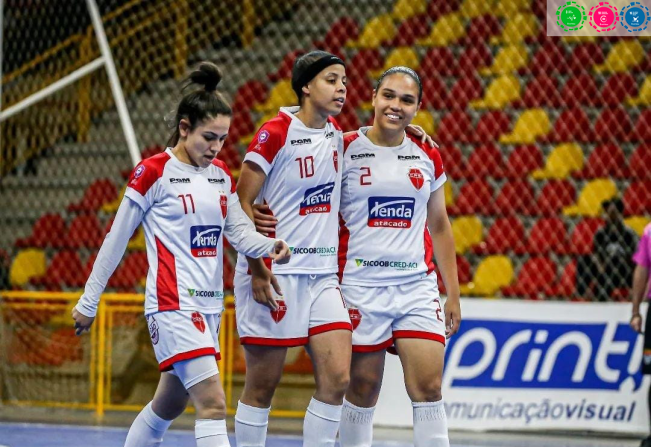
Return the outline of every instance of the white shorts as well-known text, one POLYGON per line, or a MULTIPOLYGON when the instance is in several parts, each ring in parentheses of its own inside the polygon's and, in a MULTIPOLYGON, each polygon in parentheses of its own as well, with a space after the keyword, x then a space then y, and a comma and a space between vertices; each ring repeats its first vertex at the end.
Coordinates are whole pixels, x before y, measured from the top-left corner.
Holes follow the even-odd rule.
POLYGON ((253 300, 250 275, 236 272, 234 286, 237 327, 241 344, 293 347, 307 344, 309 336, 340 329, 352 330, 351 322, 343 300, 336 274, 317 275, 303 274, 278 274, 276 277, 283 293, 283 298, 276 297, 280 309, 273 311, 253 300))
POLYGON ((174 363, 203 356, 213 356, 220 360, 219 337, 219 331, 221 314, 205 314, 195 311, 187 311, 177 310, 153 313, 146 316, 149 332, 159 366, 160 371, 170 371, 173 367, 174 363))
POLYGON ((424 278, 404 284, 391 286, 373 287, 350 285, 340 285, 349 311, 353 327, 353 352, 374 352, 392 347, 397 338, 416 338, 434 340, 445 345, 445 316, 440 301, 436 275, 432 274, 424 278))

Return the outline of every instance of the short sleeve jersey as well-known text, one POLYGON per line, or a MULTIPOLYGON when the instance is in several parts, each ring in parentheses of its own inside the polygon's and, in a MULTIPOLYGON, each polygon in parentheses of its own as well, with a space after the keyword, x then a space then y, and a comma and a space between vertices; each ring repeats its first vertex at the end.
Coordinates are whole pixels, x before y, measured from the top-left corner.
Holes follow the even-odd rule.
POLYGON ((195 168, 178 160, 169 148, 164 152, 144 160, 134 169, 129 179, 125 195, 139 205, 145 212, 143 221, 149 266, 145 296, 145 314, 173 310, 195 310, 208 314, 221 312, 223 308, 223 231, 229 206, 238 200, 233 179, 229 170, 223 162, 216 160, 206 169, 195 168))
MULTIPOLYGON (((335 121, 330 117, 324 129, 307 128, 294 114, 299 107, 281 108, 277 116, 264 124, 258 131, 248 149, 244 161, 257 164, 268 175, 255 202, 267 204, 278 221, 274 237, 286 240, 292 250, 291 260, 285 265, 272 264, 273 273, 296 274, 318 274, 335 273, 337 269, 338 223, 341 183, 341 167, 343 151, 343 134, 335 121)), ((248 272, 248 265, 244 256, 238 255, 237 271, 244 273, 248 272)))
POLYGON ((430 194, 442 186, 446 180, 439 152, 406 136, 398 147, 380 147, 372 143, 365 135, 363 128, 345 138, 344 168, 343 172, 340 227, 339 276, 342 283, 347 285, 380 286, 404 284, 426 276, 434 271, 432 241, 427 224, 427 207, 430 194))
MULTIPOLYGON (((639 240, 636 252, 633 256, 633 261, 638 265, 647 269, 651 269, 651 224, 648 224, 645 228, 642 235, 639 240)), ((651 286, 649 289, 647 298, 651 299, 651 286)))

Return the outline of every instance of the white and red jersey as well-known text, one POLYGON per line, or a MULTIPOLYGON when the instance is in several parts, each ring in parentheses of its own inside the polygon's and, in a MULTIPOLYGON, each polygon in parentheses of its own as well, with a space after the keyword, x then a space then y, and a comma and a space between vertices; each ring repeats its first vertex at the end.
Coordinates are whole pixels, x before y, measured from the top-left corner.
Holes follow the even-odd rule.
MULTIPOLYGON (((272 264, 273 273, 296 274, 318 274, 333 273, 337 272, 338 226, 338 216, 340 201, 343 142, 342 131, 333 119, 329 118, 324 128, 317 129, 308 127, 293 115, 299 107, 281 108, 279 114, 261 127, 249 147, 243 161, 258 164, 267 176, 255 203, 266 203, 278 221, 276 228, 275 237, 286 240, 293 250, 290 262, 283 265, 272 264)), ((239 255, 236 270, 243 273, 247 273, 248 265, 244 256, 239 255)))
POLYGON ((145 212, 143 222, 149 266, 145 296, 145 314, 173 310, 196 310, 207 314, 221 312, 223 308, 223 237, 229 205, 238 204, 234 181, 225 163, 216 160, 206 169, 197 168, 179 161, 169 148, 164 152, 143 161, 132 172, 125 195, 139 205, 145 212))
POLYGON ((439 152, 406 136, 398 147, 382 147, 374 145, 366 136, 364 128, 345 138, 345 146, 341 204, 339 263, 339 274, 342 284, 369 286, 383 286, 407 283, 426 276, 434 271, 432 242, 427 223, 427 207, 430 194, 442 186, 446 180, 439 152))

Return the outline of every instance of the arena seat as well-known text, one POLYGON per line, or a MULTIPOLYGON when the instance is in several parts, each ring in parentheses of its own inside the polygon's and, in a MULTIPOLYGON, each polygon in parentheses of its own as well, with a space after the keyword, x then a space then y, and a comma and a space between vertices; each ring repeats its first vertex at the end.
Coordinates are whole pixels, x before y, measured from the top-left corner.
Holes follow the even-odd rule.
POLYGON ((499 17, 509 18, 516 14, 527 11, 531 11, 531 6, 532 0, 498 0, 495 7, 495 11, 499 17))
POLYGON ((581 179, 590 179, 610 177, 621 179, 628 178, 630 175, 627 158, 620 146, 614 143, 597 145, 588 157, 584 168, 579 171, 574 172, 573 177, 581 179))
POLYGON ((458 59, 458 71, 461 76, 474 76, 479 72, 492 66, 493 58, 491 51, 484 43, 474 43, 468 45, 461 54, 458 59))
POLYGON ((603 63, 604 59, 603 51, 600 45, 596 42, 584 42, 575 46, 569 59, 569 64, 570 72, 575 74, 586 73, 591 73, 594 66, 603 63))
POLYGON ((554 216, 559 214, 563 208, 570 206, 575 203, 576 197, 576 190, 574 185, 570 180, 564 179, 551 179, 543 186, 538 195, 536 202, 536 208, 537 214, 545 216, 554 216))
POLYGON ((372 96, 372 92, 374 87, 367 75, 362 77, 354 77, 348 79, 347 88, 346 102, 344 106, 344 110, 349 108, 352 109, 359 107, 366 102, 370 103, 372 96))
POLYGON ((651 105, 651 74, 645 78, 645 79, 640 88, 637 96, 632 98, 628 98, 624 101, 630 106, 635 106, 642 107, 651 105))
POLYGON ((417 44, 426 47, 445 47, 453 44, 465 36, 465 26, 461 16, 458 12, 453 12, 442 16, 435 22, 431 29, 429 36, 417 40, 417 44))
MULTIPOLYGON (((424 56, 420 64, 420 69, 419 73, 425 78, 431 78, 435 76, 453 76, 457 74, 457 59, 449 47, 444 47, 442 48, 430 48, 424 56)), ((425 94, 425 89, 423 85, 423 91, 425 94)))
POLYGON ((453 191, 451 182, 446 181, 443 186, 444 190, 445 198, 445 204, 446 208, 450 207, 454 205, 454 193, 453 191))
POLYGON ((62 248, 62 236, 66 231, 66 224, 63 218, 59 214, 47 213, 40 217, 33 226, 31 235, 25 238, 17 239, 14 245, 17 248, 24 248, 29 247, 44 248, 48 247, 57 248, 62 248))
POLYGON ((456 252, 459 254, 463 254, 469 249, 481 242, 483 238, 483 226, 481 220, 475 216, 461 216, 452 220, 451 226, 454 239, 456 252))
POLYGON ((651 221, 651 217, 645 216, 632 216, 624 219, 624 224, 634 230, 639 237, 641 237, 646 227, 651 221))
POLYGON ((449 208, 448 212, 452 215, 477 214, 491 215, 494 209, 493 189, 487 181, 482 179, 467 182, 461 188, 459 194, 455 199, 455 205, 449 208))
POLYGON ((626 141, 639 142, 651 142, 651 110, 642 110, 634 126, 632 133, 626 139, 626 141))
POLYGON ((466 173, 466 178, 481 178, 491 177, 500 178, 503 176, 504 162, 502 153, 496 145, 492 144, 485 144, 475 148, 470 155, 468 159, 468 163, 466 173))
MULTIPOLYGON (((474 131, 469 137, 469 141, 472 143, 491 143, 499 141, 499 137, 510 130, 511 124, 511 118, 504 110, 495 110, 482 114, 474 131)), ((502 173, 501 172, 494 175, 499 177, 502 173)))
POLYGON ((510 133, 505 134, 500 137, 500 143, 505 144, 533 144, 538 139, 548 134, 550 129, 550 124, 548 116, 544 109, 537 108, 523 111, 516 122, 513 129, 510 133))
POLYGON ((395 66, 405 66, 417 71, 420 65, 419 58, 415 50, 409 47, 399 47, 392 50, 388 55, 382 67, 377 70, 373 70, 369 73, 371 77, 377 79, 385 71, 395 66))
POLYGON ((557 143, 571 142, 584 143, 594 142, 595 138, 594 132, 592 128, 591 122, 584 110, 578 107, 572 107, 563 111, 557 119, 551 132, 546 138, 546 142, 557 143))
POLYGON ((587 216, 594 217, 601 214, 601 205, 604 201, 612 198, 616 196, 618 192, 617 187, 613 181, 609 179, 598 179, 588 182, 583 188, 575 205, 572 205, 563 209, 563 213, 567 216, 587 216))
POLYGON ((530 215, 534 215, 535 195, 533 187, 526 179, 518 179, 508 181, 503 185, 495 200, 495 211, 498 215, 509 216, 515 214, 530 215))
POLYGON ((228 137, 227 141, 234 142, 239 141, 242 137, 253 134, 256 130, 255 125, 248 110, 243 111, 239 109, 233 108, 233 115, 231 121, 231 125, 229 129, 228 137))
POLYGON ((559 74, 563 75, 567 74, 569 70, 567 53, 564 46, 552 41, 546 40, 534 55, 528 68, 532 74, 537 76, 544 75, 550 76, 559 74))
POLYGON ((632 39, 630 40, 621 40, 615 43, 610 50, 604 63, 599 63, 594 66, 594 71, 598 73, 624 73, 628 72, 635 67, 643 63, 646 57, 645 51, 638 39, 632 39))
POLYGON ((543 107, 554 108, 560 108, 563 102, 561 95, 558 89, 558 82, 557 78, 548 76, 547 74, 541 74, 529 82, 526 86, 523 94, 522 99, 513 101, 512 106, 515 108, 539 108, 543 107))
POLYGON ((634 181, 625 191, 623 197, 625 208, 625 216, 640 215, 646 215, 651 213, 651 180, 634 181))
POLYGON ((635 179, 647 179, 651 178, 651 169, 647 168, 651 165, 651 144, 644 144, 637 147, 631 156, 630 163, 631 177, 635 179))
POLYGON ((71 204, 67 207, 67 211, 72 212, 81 212, 85 211, 94 212, 100 209, 105 204, 111 202, 117 198, 117 188, 110 179, 99 179, 92 182, 86 190, 80 202, 75 204, 71 204))
POLYGON ((142 226, 139 226, 135 231, 126 248, 131 251, 142 251, 146 250, 146 243, 144 231, 142 226))
POLYGON ((488 231, 485 240, 472 248, 471 251, 475 254, 481 255, 504 254, 512 252, 516 254, 520 254, 524 253, 525 228, 521 220, 514 215, 509 217, 498 217, 488 231))
POLYGON ((121 264, 116 270, 109 280, 108 287, 117 289, 123 291, 133 291, 136 287, 141 279, 146 278, 149 268, 149 266, 146 252, 134 252, 128 254, 123 260, 121 264))
POLYGON ((384 60, 382 55, 378 48, 373 48, 371 49, 359 49, 353 57, 350 64, 347 65, 347 74, 348 78, 354 80, 357 78, 366 78, 368 71, 377 70, 383 66, 384 60))
POLYGON ((547 217, 539 219, 535 222, 530 231, 527 241, 524 246, 527 254, 535 255, 552 253, 563 254, 567 253, 568 234, 563 220, 557 217, 547 217))
MULTIPOLYGON (((423 92, 421 108, 430 108, 438 110, 443 110, 446 106, 446 102, 448 95, 447 89, 445 84, 438 75, 433 77, 426 77, 422 80, 423 92)), ((430 72, 425 71, 421 64, 421 73, 425 76, 429 76, 430 72)))
POLYGON ((276 114, 279 108, 285 106, 292 104, 297 104, 297 97, 291 86, 291 79, 282 79, 275 84, 270 91, 267 100, 263 103, 258 104, 254 106, 254 110, 259 112, 276 114))
POLYGON ((423 14, 427 12, 428 4, 428 0, 397 0, 393 7, 391 14, 394 20, 399 21, 403 21, 408 19, 416 15, 423 14))
POLYGON ((41 277, 46 273, 46 259, 45 252, 39 249, 30 248, 19 251, 13 260, 9 273, 9 279, 11 286, 22 287, 26 285, 32 278, 41 277))
POLYGON ((551 259, 543 257, 535 257, 526 261, 518 273, 515 283, 502 289, 502 294, 506 297, 523 297, 529 299, 540 299, 544 298, 544 290, 549 284, 553 284, 557 282, 557 276, 556 265, 551 259))
MULTIPOLYGON (((472 268, 470 262, 462 255, 457 254, 456 257, 457 269, 457 273, 458 279, 460 286, 464 286, 472 280, 472 268)), ((440 294, 446 294, 446 290, 444 282, 441 274, 437 266, 435 272, 437 276, 437 281, 440 294)))
POLYGON ((518 78, 512 75, 501 75, 492 81, 486 90, 484 98, 474 100, 469 103, 471 108, 480 109, 502 109, 512 102, 520 99, 520 95, 521 87, 518 78))
POLYGON ((258 80, 251 80, 247 81, 239 87, 235 95, 233 103, 233 110, 239 110, 243 112, 248 112, 251 108, 260 103, 264 103, 267 99, 269 92, 269 90, 266 84, 258 80))
POLYGON ((65 247, 74 249, 81 248, 99 248, 102 242, 104 235, 97 216, 93 215, 79 215, 71 223, 69 228, 64 238, 63 237, 65 247))
POLYGON ((481 81, 474 76, 465 77, 459 78, 451 88, 449 93, 447 96, 445 104, 447 108, 452 110, 461 109, 466 109, 470 101, 481 97, 483 90, 481 81))
POLYGON ((554 284, 549 284, 543 287, 543 290, 546 296, 551 297, 569 298, 576 295, 576 275, 577 263, 576 259, 572 259, 569 263, 564 266, 559 281, 554 284))
POLYGON ((634 77, 629 73, 618 73, 609 77, 601 90, 601 105, 608 107, 616 107, 627 101, 628 99, 637 97, 638 93, 637 83, 634 77))
POLYGON ((435 21, 443 15, 459 10, 460 4, 460 0, 430 0, 427 7, 427 14, 431 21, 435 21))
POLYGON ((561 91, 562 104, 566 107, 576 107, 577 105, 595 107, 601 102, 601 96, 594 77, 589 74, 583 73, 568 79, 561 91))
POLYGON ((459 12, 461 16, 467 19, 471 19, 490 14, 494 14, 494 5, 492 1, 478 0, 463 0, 459 8, 459 12))
POLYGON ((531 172, 544 166, 544 157, 540 149, 537 145, 522 145, 516 147, 510 154, 507 160, 504 170, 504 176, 508 178, 523 178, 529 176, 531 172))
POLYGON ((342 17, 332 24, 329 30, 321 41, 314 42, 314 47, 333 53, 338 52, 345 43, 350 39, 357 40, 360 32, 358 24, 352 17, 342 17))
POLYGON ((435 140, 440 144, 449 144, 457 142, 467 142, 469 136, 473 130, 471 120, 467 113, 461 110, 455 110, 444 115, 439 123, 437 133, 435 140))
POLYGON ((478 72, 483 76, 506 74, 514 73, 528 65, 529 55, 526 46, 519 44, 502 46, 495 57, 491 66, 486 68, 479 69, 478 72))
POLYGON ((302 55, 305 54, 305 50, 298 50, 290 51, 285 55, 280 63, 279 67, 276 72, 270 73, 266 76, 271 82, 276 82, 282 79, 290 79, 292 76, 292 70, 295 60, 302 55))
POLYGON ((508 257, 501 255, 485 257, 479 264, 476 269, 472 282, 460 287, 462 295, 487 296, 493 296, 502 288, 507 286, 512 283, 514 275, 513 266, 511 261, 508 257))
POLYGON ((518 44, 524 41, 527 41, 538 35, 539 31, 538 19, 531 13, 518 12, 508 17, 503 29, 501 35, 492 37, 489 42, 493 45, 505 44, 507 45, 514 44, 518 44))
POLYGON ((454 146, 447 145, 439 148, 439 152, 441 156, 446 174, 450 178, 455 179, 465 178, 467 171, 467 163, 460 149, 454 146))
POLYGON ((361 123, 357 114, 354 109, 344 106, 344 108, 340 114, 336 116, 336 121, 344 131, 355 131, 361 127, 361 123))
POLYGON ((392 18, 390 14, 383 14, 372 18, 366 23, 358 38, 351 38, 345 45, 350 48, 369 49, 376 49, 380 47, 384 44, 390 41, 395 37, 397 30, 392 18))
POLYGON ((428 135, 436 135, 436 125, 434 116, 426 109, 421 109, 414 117, 411 124, 421 126, 428 135))
POLYGON ((429 34, 430 28, 430 23, 427 14, 421 14, 409 18, 401 23, 398 28, 395 37, 388 45, 390 47, 409 47, 414 45, 418 39, 424 38, 429 34))
POLYGON ((467 29, 466 36, 459 42, 464 45, 471 45, 479 42, 482 43, 487 43, 491 37, 501 34, 501 25, 498 17, 491 14, 488 14, 471 19, 467 29))
POLYGON ((629 138, 634 126, 627 111, 620 106, 613 108, 607 108, 602 111, 595 122, 594 129, 595 138, 597 142, 602 142, 623 141, 629 138))
POLYGON ((44 287, 48 290, 60 290, 64 287, 74 287, 78 288, 83 286, 86 280, 83 274, 83 267, 77 252, 70 250, 63 250, 56 253, 49 264, 44 275, 39 277, 34 278, 30 281, 32 285, 44 287))
POLYGON ((594 235, 604 224, 603 219, 595 217, 588 217, 577 223, 570 237, 570 253, 574 255, 587 255, 593 253, 593 245, 594 235))

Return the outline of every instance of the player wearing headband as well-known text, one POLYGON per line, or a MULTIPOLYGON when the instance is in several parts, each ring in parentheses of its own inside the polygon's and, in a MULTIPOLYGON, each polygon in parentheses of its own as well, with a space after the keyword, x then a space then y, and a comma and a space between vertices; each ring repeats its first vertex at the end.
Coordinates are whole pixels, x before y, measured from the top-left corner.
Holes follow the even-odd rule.
POLYGON ((259 129, 246 154, 237 188, 244 211, 253 218, 253 203, 266 203, 278 222, 275 237, 292 237, 292 259, 285 265, 272 265, 271 270, 260 261, 239 256, 235 275, 236 314, 238 330, 246 358, 246 380, 235 418, 237 446, 264 446, 271 400, 281 377, 288 347, 305 345, 310 353, 315 371, 316 391, 307 409, 304 424, 304 446, 334 446, 341 414, 343 397, 349 381, 352 326, 340 292, 337 276, 338 224, 343 148, 342 131, 332 117, 341 112, 346 96, 346 77, 344 61, 324 51, 313 51, 297 59, 293 68, 292 85, 299 99, 300 107, 281 108, 278 116, 267 122, 259 129))

